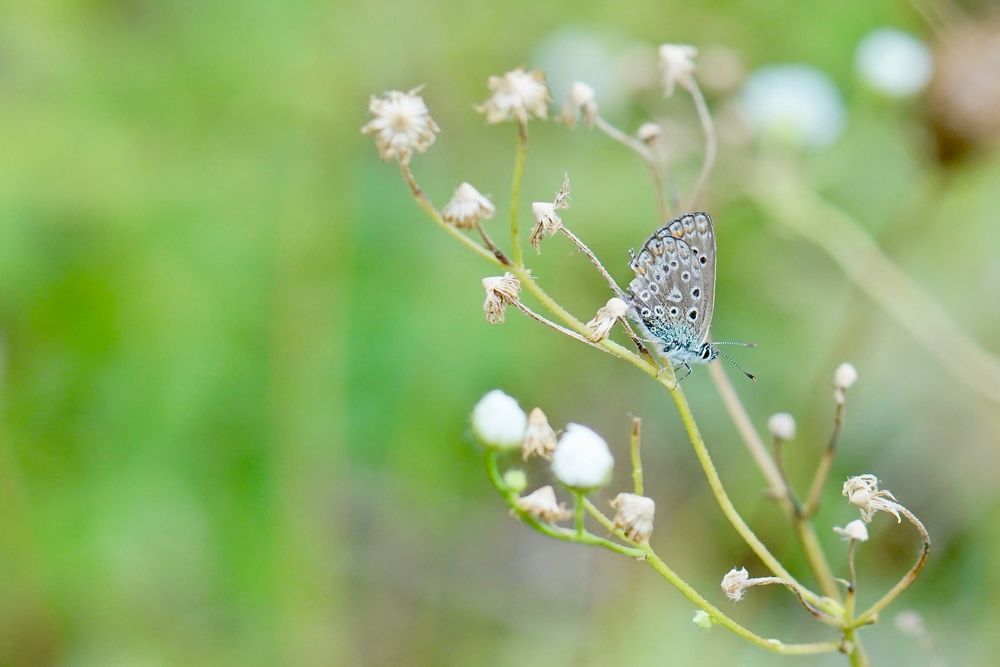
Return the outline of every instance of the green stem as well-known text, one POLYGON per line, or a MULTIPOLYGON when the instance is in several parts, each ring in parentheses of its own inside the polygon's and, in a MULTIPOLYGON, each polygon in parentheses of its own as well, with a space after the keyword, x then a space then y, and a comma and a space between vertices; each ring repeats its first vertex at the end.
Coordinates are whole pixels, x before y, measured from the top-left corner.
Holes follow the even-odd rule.
POLYGON ((574 491, 573 494, 575 499, 574 514, 574 527, 578 538, 583 536, 585 531, 584 522, 584 497, 582 493, 578 491, 574 491))
POLYGON ((630 446, 634 491, 636 495, 644 495, 644 491, 643 474, 640 451, 641 429, 641 419, 633 416, 630 437, 630 446))
POLYGON ((845 410, 845 401, 838 401, 836 407, 833 431, 818 466, 810 488, 807 500, 802 508, 802 515, 807 518, 814 516, 819 509, 822 492, 830 472, 836 451, 836 447, 842 430, 845 410))
MULTIPOLYGON (((690 601, 711 616, 714 621, 744 639, 766 650, 785 655, 798 655, 834 652, 840 649, 842 643, 836 640, 832 641, 797 644, 786 644, 774 639, 768 639, 754 633, 734 620, 712 604, 702 596, 659 557, 648 543, 638 546, 643 553, 645 562, 686 597, 690 601)), ((613 522, 588 500, 584 499, 587 511, 607 530, 621 539, 627 539, 621 531, 615 528, 613 522)))
POLYGON ((518 142, 514 168, 511 195, 510 212, 513 260, 516 267, 524 266, 518 222, 521 189, 526 158, 528 136, 526 122, 517 122, 518 130, 518 142))

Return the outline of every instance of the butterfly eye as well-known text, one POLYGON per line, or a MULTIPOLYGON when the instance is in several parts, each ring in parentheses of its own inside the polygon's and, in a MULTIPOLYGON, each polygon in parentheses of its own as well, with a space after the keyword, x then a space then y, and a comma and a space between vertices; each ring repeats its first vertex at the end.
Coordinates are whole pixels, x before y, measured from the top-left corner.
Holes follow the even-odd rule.
POLYGON ((703 360, 708 360, 711 355, 711 349, 707 344, 702 347, 701 351, 701 355, 700 355, 703 360))

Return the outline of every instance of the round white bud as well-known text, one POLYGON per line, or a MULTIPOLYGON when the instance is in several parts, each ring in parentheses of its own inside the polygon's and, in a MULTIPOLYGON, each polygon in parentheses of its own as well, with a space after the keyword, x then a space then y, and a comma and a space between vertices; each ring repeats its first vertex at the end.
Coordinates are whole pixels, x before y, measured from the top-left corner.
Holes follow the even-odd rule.
POLYGON ((487 445, 504 448, 520 447, 524 437, 527 425, 527 416, 518 404, 516 400, 499 390, 493 390, 486 394, 475 406, 472 416, 472 425, 478 437, 487 445))
POLYGON ((613 458, 604 439, 586 426, 570 423, 560 439, 553 455, 552 464, 553 473, 563 484, 576 489, 592 489, 603 485, 608 481, 613 465, 613 458))
POLYGON ((793 417, 788 413, 778 413, 773 415, 769 418, 767 423, 769 431, 774 438, 785 440, 789 440, 795 437, 796 429, 796 423, 793 417))

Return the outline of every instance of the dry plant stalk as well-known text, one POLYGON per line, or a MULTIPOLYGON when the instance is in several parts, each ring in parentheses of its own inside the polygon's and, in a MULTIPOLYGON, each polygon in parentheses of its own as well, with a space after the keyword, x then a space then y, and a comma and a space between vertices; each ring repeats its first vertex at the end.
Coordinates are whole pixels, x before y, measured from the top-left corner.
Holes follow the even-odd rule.
MULTIPOLYGON (((417 203, 442 230, 502 273, 483 280, 485 317, 489 323, 503 323, 508 307, 571 339, 625 361, 653 379, 671 397, 717 505, 769 574, 752 578, 746 568, 734 568, 721 579, 722 594, 730 600, 741 600, 752 586, 780 584, 811 617, 834 630, 836 635, 806 643, 789 643, 759 635, 732 618, 695 589, 659 557, 650 542, 654 534, 655 501, 647 495, 640 454, 641 419, 632 417, 629 442, 633 489, 616 494, 611 518, 590 499, 593 493, 607 484, 615 460, 605 439, 585 426, 570 423, 559 436, 539 407, 526 415, 515 399, 496 389, 482 398, 473 410, 472 425, 483 446, 485 473, 514 516, 536 531, 558 540, 599 547, 641 561, 662 576, 698 608, 693 621, 704 629, 716 623, 759 648, 785 655, 843 652, 854 666, 868 663, 856 631, 869 624, 917 578, 927 559, 931 541, 921 521, 868 474, 849 478, 842 491, 861 517, 835 530, 846 539, 848 579, 836 580, 816 537, 813 522, 833 462, 844 421, 847 391, 858 378, 853 366, 845 363, 835 371, 833 381, 835 409, 833 430, 804 500, 798 498, 782 464, 782 445, 796 437, 792 415, 778 413, 768 421, 773 451, 767 449, 725 373, 716 364, 710 373, 751 455, 789 519, 822 592, 816 593, 798 581, 758 538, 730 500, 671 365, 662 366, 631 327, 627 318, 631 295, 620 288, 602 263, 559 214, 569 208, 569 177, 551 201, 532 204, 535 225, 529 240, 538 252, 546 238, 561 234, 591 263, 608 284, 614 296, 587 322, 571 313, 541 287, 525 263, 519 224, 520 192, 527 152, 529 120, 547 118, 550 96, 541 72, 518 69, 488 79, 491 96, 477 108, 491 124, 515 124, 516 154, 510 200, 510 258, 494 243, 481 224, 495 215, 495 205, 466 182, 458 186, 451 201, 440 211, 420 188, 409 166, 412 157, 429 149, 439 131, 417 89, 371 99, 372 120, 362 131, 374 134, 381 158, 396 161, 417 203), (898 583, 867 609, 856 612, 855 549, 869 540, 867 525, 881 511, 914 525, 923 540, 917 561, 898 583), (559 500, 551 484, 526 493, 527 477, 519 470, 500 471, 510 452, 550 460, 552 473, 573 502, 571 508, 559 500), (618 326, 636 351, 611 339, 618 326), (548 313, 539 313, 522 302, 528 294, 548 313), (588 528, 588 516, 608 535, 600 536, 588 528)), ((650 171, 661 213, 665 218, 676 199, 662 189, 670 170, 657 147, 663 135, 654 124, 644 124, 635 138, 602 118, 593 88, 577 82, 559 117, 572 128, 581 119, 637 154, 650 171)), ((706 140, 703 161, 687 202, 692 205, 703 192, 716 159, 717 143, 712 118, 695 76, 695 48, 682 45, 664 45, 659 49, 665 96, 683 88, 690 96, 706 140)))

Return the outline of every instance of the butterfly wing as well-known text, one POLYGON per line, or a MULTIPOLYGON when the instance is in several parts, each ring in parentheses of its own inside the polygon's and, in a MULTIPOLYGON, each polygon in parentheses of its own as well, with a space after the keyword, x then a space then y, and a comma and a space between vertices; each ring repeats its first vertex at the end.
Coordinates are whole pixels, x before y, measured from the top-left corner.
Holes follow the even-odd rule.
POLYGON ((683 324, 694 331, 699 344, 707 339, 713 313, 716 265, 716 247, 714 231, 710 216, 702 211, 679 216, 656 231, 645 243, 630 265, 636 275, 629 285, 633 309, 650 332, 660 337, 664 331, 675 331, 683 324))

